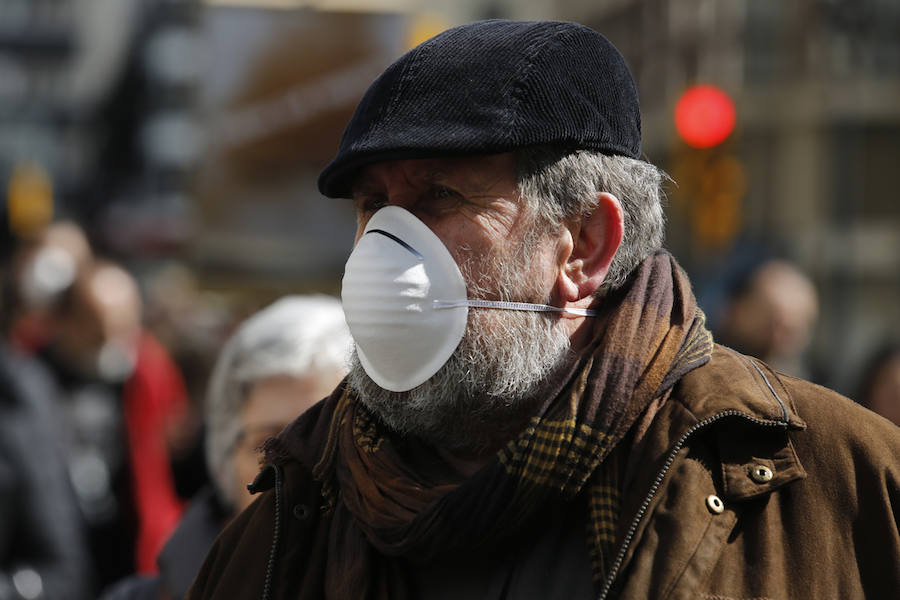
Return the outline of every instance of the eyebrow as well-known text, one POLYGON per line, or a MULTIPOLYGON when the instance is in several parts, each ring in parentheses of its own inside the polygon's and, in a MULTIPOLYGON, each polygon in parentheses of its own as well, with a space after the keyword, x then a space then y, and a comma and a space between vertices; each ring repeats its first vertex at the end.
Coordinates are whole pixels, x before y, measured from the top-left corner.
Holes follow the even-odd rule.
MULTIPOLYGON (((426 184, 431 184, 443 181, 448 177, 448 173, 444 170, 432 167, 423 167, 412 172, 412 178, 426 184)), ((350 190, 352 195, 367 193, 377 190, 377 184, 372 177, 364 173, 359 175, 351 186, 350 190)))

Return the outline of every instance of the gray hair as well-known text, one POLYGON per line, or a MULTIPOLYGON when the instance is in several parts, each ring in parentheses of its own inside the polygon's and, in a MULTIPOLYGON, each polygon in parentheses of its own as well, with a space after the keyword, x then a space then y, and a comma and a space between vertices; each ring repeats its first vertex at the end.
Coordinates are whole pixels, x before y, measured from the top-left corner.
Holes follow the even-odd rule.
POLYGON ((225 344, 212 371, 206 394, 206 417, 207 421, 206 458, 212 478, 222 499, 233 505, 234 474, 233 450, 240 434, 240 418, 250 387, 263 379, 278 376, 304 377, 318 372, 336 370, 347 372, 351 340, 339 299, 324 295, 284 297, 245 320, 225 344))
POLYGON ((574 151, 551 147, 535 147, 517 151, 517 180, 520 194, 542 226, 557 227, 568 221, 577 221, 589 215, 597 206, 597 193, 607 192, 615 196, 621 203, 624 214, 624 234, 622 243, 615 255, 601 290, 608 291, 622 286, 632 271, 645 259, 662 246, 665 233, 665 217, 663 211, 665 196, 662 186, 670 178, 662 171, 646 161, 588 151, 574 151))

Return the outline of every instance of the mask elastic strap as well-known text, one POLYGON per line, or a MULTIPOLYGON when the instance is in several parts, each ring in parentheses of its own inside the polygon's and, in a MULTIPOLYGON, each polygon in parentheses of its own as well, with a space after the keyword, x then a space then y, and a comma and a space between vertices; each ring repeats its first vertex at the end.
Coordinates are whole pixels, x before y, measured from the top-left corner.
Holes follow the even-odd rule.
POLYGON ((551 312, 566 313, 579 316, 590 317, 596 317, 598 312, 592 309, 576 308, 564 308, 541 304, 516 302, 479 300, 456 301, 455 302, 434 300, 434 309, 445 309, 463 307, 488 308, 508 310, 512 310, 536 312, 551 312))

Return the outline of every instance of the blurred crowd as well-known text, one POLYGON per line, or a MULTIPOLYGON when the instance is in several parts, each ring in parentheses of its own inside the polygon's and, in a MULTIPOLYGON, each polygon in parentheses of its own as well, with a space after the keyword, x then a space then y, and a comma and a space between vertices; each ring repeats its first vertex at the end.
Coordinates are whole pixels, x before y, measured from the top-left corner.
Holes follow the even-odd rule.
POLYGON ((3 222, 2 285, 2 339, 0 351, 0 598, 182 597, 214 536, 225 521, 251 500, 244 487, 256 474, 256 447, 316 401, 328 394, 342 377, 350 342, 339 301, 328 296, 286 297, 242 323, 226 341, 239 316, 212 306, 197 309, 190 297, 190 277, 180 269, 169 269, 149 282, 140 281, 123 265, 96 253, 84 230, 76 222, 52 222, 24 236, 14 236, 3 222), (180 522, 187 527, 177 543, 167 544, 180 522))
MULTIPOLYGON (((14 236, 3 223, 0 367, 0 598, 182 598, 205 553, 223 524, 252 500, 245 486, 256 475, 259 446, 312 404, 327 395, 344 375, 350 340, 338 299, 326 296, 285 296, 239 323, 239 316, 211 305, 197 311, 189 272, 175 266, 149 281, 141 281, 123 265, 97 254, 84 230, 76 222, 51 222, 26 236, 14 236)), ((819 316, 818 292, 812 279, 789 260, 767 259, 748 268, 729 287, 711 320, 717 340, 764 360, 786 373, 817 380, 822 372, 808 352, 819 316)), ((900 425, 900 345, 887 339, 859 374, 856 400, 900 425)))

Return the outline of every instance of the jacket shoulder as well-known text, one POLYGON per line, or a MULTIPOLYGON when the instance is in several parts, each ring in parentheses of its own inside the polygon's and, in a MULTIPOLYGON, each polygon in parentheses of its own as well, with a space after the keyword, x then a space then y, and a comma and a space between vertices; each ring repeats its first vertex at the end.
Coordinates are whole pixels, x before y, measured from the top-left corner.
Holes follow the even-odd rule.
POLYGON ((744 598, 833 598, 893 597, 900 584, 900 436, 900 428, 832 390, 775 372, 766 364, 718 345, 710 362, 684 375, 646 433, 646 449, 637 459, 648 474, 636 468, 634 490, 651 490, 649 497, 634 492, 623 501, 625 514, 648 514, 637 530, 627 561, 631 576, 621 597, 661 597, 653 585, 677 581, 683 592, 669 597, 744 598), (718 512, 707 504, 712 491, 722 504, 718 512))
MULTIPOLYGON (((900 583, 896 567, 900 558, 900 429, 891 422, 836 392, 813 383, 778 373, 759 362, 760 367, 806 425, 805 429, 788 431, 790 446, 808 476, 785 487, 779 495, 779 526, 784 529, 786 539, 803 540, 801 548, 815 549, 816 560, 808 562, 797 554, 788 557, 797 567, 791 571, 814 573, 818 564, 843 565, 816 586, 837 585, 835 579, 848 587, 841 597, 862 597, 861 593, 848 591, 855 588, 867 597, 890 597, 900 583)), ((809 597, 827 597, 823 586, 818 592, 811 592, 809 597)))

